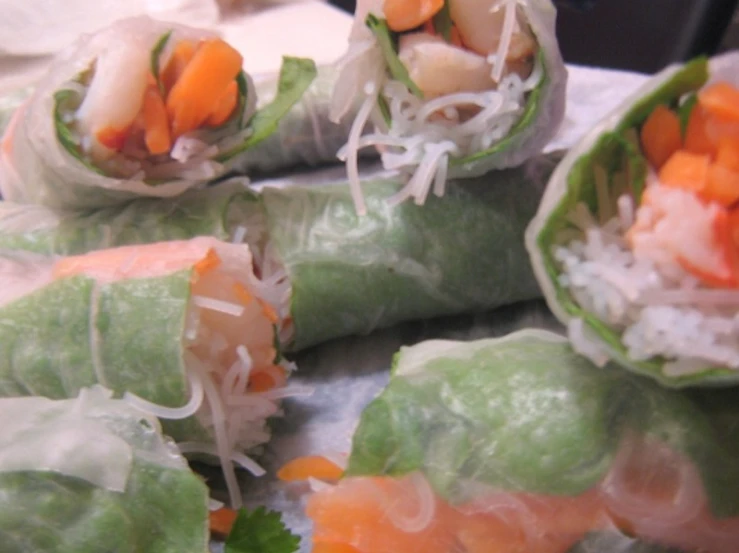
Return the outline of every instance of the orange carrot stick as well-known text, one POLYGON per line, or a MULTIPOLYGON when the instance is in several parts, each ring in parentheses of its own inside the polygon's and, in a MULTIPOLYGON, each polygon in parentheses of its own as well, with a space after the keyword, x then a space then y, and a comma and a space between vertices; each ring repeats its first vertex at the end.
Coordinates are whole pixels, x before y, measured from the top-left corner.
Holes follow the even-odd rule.
POLYGON ((724 167, 733 171, 739 171, 739 138, 735 137, 724 137, 719 141, 716 156, 715 163, 720 166, 724 167))
POLYGON ((117 129, 112 127, 105 127, 95 132, 95 137, 98 142, 110 150, 119 151, 122 149, 129 134, 130 130, 130 126, 121 129, 117 129))
POLYGON ((219 99, 216 107, 206 120, 208 126, 216 127, 221 125, 227 121, 232 115, 238 104, 238 86, 236 81, 231 81, 219 99))
POLYGON ((701 195, 705 199, 714 201, 726 207, 730 207, 739 201, 739 171, 732 170, 714 163, 709 168, 705 188, 701 195))
POLYGON ((209 248, 205 256, 194 265, 193 269, 198 275, 202 275, 218 267, 221 263, 221 259, 213 248, 209 248))
POLYGON ((643 151, 649 162, 655 169, 659 169, 673 153, 682 147, 682 141, 679 117, 671 110, 663 105, 658 105, 648 117, 641 129, 640 135, 643 151))
POLYGON ((209 527, 212 534, 222 538, 228 536, 238 515, 236 511, 226 508, 222 508, 214 511, 210 511, 209 516, 209 527))
POLYGON ((238 299, 242 304, 247 305, 252 301, 253 301, 254 297, 247 289, 247 288, 240 283, 236 282, 233 287, 233 291, 238 299))
POLYGON ((710 114, 721 120, 728 122, 739 122, 739 89, 726 82, 717 82, 702 89, 698 94, 698 100, 700 105, 710 114))
POLYGON ((180 76, 195 54, 196 48, 192 42, 183 40, 176 45, 171 56, 166 65, 160 72, 160 79, 165 91, 166 96, 180 77, 180 76))
POLYGON ((385 0, 383 7, 384 14, 389 28, 397 32, 410 30, 419 26, 435 15, 443 8, 444 0, 385 0))
POLYGON ((236 50, 220 39, 213 39, 205 42, 198 48, 189 64, 185 68, 167 98, 166 106, 171 122, 173 139, 195 129, 203 124, 216 107, 224 91, 235 78, 241 69, 242 57, 236 50))
POLYGON ((293 481, 306 480, 309 478, 314 478, 322 480, 339 480, 343 474, 343 469, 335 463, 322 456, 304 456, 292 460, 280 468, 277 473, 277 477, 283 481, 293 481))
POLYGON ((277 313, 270 303, 260 300, 261 305, 263 314, 266 316, 271 323, 275 324, 279 321, 277 313))
POLYGON ((155 155, 169 152, 172 144, 167 114, 165 105, 161 95, 156 86, 148 86, 145 93, 142 108, 142 115, 144 130, 144 138, 147 149, 150 153, 155 155))

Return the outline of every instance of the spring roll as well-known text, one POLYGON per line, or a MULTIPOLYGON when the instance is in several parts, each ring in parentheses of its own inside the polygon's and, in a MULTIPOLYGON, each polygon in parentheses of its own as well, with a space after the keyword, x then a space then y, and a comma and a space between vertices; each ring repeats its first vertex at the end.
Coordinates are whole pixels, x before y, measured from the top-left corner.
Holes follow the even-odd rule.
POLYGON ((255 110, 257 98, 252 80, 242 69, 242 55, 213 33, 144 17, 122 20, 97 33, 83 37, 57 58, 51 69, 37 85, 30 99, 18 110, 5 133, 0 152, 0 190, 5 200, 38 203, 57 208, 96 208, 139 196, 171 197, 221 176, 238 160, 239 155, 271 134, 282 116, 297 101, 315 76, 315 66, 311 60, 285 58, 274 100, 259 110, 255 110))
POLYGON ((190 471, 185 460, 171 440, 162 436, 158 420, 118 399, 112 399, 108 390, 97 388, 82 389, 75 399, 60 400, 32 397, 0 399, 0 513, 0 542, 3 553, 82 553, 98 551, 113 553, 206 553, 208 549, 208 490, 202 479, 190 471))
MULTIPOLYGON (((306 510, 313 523, 313 553, 377 553, 391 551, 432 553, 510 551, 547 553, 584 552, 588 543, 629 542, 627 537, 657 546, 647 551, 734 553, 739 542, 739 452, 736 447, 739 412, 736 392, 729 412, 720 417, 695 399, 611 366, 600 370, 571 349, 565 337, 539 330, 521 330, 505 337, 468 342, 430 341, 404 348, 395 356, 389 386, 365 408, 356 430, 346 470, 336 484, 315 485, 306 510)), ((301 479, 317 466, 314 458, 294 461, 279 472, 288 481, 303 461, 301 479)))
POLYGON ((37 207, 0 206, 0 248, 26 248, 45 253, 77 253, 81 250, 139 240, 181 238, 206 232, 230 241, 246 241, 254 252, 256 268, 262 280, 283 288, 285 295, 279 300, 280 338, 286 349, 297 350, 338 337, 359 334, 405 321, 493 309, 506 304, 541 297, 523 245, 523 231, 533 215, 545 183, 561 155, 534 158, 520 167, 450 184, 445 198, 433 198, 423 207, 407 204, 389 207, 384 198, 398 192, 404 184, 396 179, 375 179, 364 183, 369 214, 361 218, 354 213, 350 193, 344 182, 312 187, 266 188, 257 196, 234 183, 184 196, 177 202, 137 201, 121 211, 105 210, 66 218, 37 207))
POLYGON ((22 252, 0 253, 0 276, 3 285, 0 297, 0 336, 0 396, 37 395, 52 398, 72 397, 83 387, 99 383, 163 420, 164 430, 178 442, 183 452, 216 457, 223 466, 233 505, 241 504, 232 460, 258 476, 265 472, 242 452, 255 451, 270 438, 267 419, 279 412, 279 399, 293 392, 284 385, 294 365, 281 357, 275 337, 277 317, 273 303, 285 293, 276 285, 265 284, 254 276, 249 248, 205 237, 187 240, 101 250, 78 256, 50 257, 22 252))
POLYGON ((739 148, 739 80, 736 75, 739 54, 732 53, 709 61, 701 59, 668 68, 650 81, 571 150, 553 174, 537 214, 527 232, 527 247, 550 308, 568 327, 574 347, 600 365, 612 359, 631 370, 647 375, 669 386, 733 383, 739 381, 739 330, 736 325, 739 279, 739 210, 739 148))
POLYGON ((422 3, 397 0, 365 0, 358 3, 348 49, 340 64, 341 71, 334 90, 331 117, 338 122, 356 103, 358 97, 363 99, 340 157, 345 159, 357 213, 365 214, 366 208, 357 170, 357 150, 373 145, 381 149, 384 167, 402 172, 406 177, 406 186, 390 202, 397 203, 410 199, 422 205, 431 192, 442 196, 445 177, 475 177, 494 169, 512 167, 541 152, 557 130, 563 118, 567 74, 555 35, 556 9, 549 0, 505 0, 501 1, 437 0, 422 3), (362 137, 363 129, 371 119, 376 130, 362 137))

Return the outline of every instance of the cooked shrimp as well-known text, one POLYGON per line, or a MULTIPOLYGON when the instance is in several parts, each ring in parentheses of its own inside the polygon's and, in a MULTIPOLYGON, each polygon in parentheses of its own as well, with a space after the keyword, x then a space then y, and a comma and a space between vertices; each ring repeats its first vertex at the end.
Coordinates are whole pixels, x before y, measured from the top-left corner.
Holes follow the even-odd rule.
POLYGON ((441 96, 458 92, 476 92, 490 90, 496 86, 491 77, 491 66, 482 56, 447 43, 441 37, 421 32, 401 36, 399 44, 399 58, 408 70, 410 77, 427 98, 441 96))
MULTIPOLYGON (((449 7, 451 17, 455 24, 465 45, 471 50, 483 56, 487 56, 496 52, 503 36, 506 7, 491 11, 492 0, 453 0, 449 7)), ((536 44, 535 40, 528 28, 521 24, 517 15, 515 22, 506 61, 518 61, 530 56, 534 53, 536 44)))
POLYGON ((94 76, 76 116, 81 133, 90 137, 89 152, 93 160, 106 160, 113 156, 121 147, 141 108, 145 91, 148 83, 150 50, 149 44, 136 41, 131 41, 125 44, 117 44, 101 53, 97 58, 94 68, 94 76))

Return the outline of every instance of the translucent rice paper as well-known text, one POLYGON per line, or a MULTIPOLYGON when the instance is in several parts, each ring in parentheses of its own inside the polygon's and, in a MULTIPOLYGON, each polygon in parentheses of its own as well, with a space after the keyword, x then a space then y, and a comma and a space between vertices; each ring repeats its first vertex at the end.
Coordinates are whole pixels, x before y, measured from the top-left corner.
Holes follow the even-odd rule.
MULTIPOLYGON (((579 181, 570 183, 574 173, 587 166, 601 138, 621 126, 626 117, 638 118, 640 113, 644 116, 643 107, 657 101, 668 101, 677 97, 681 91, 701 85, 702 75, 698 69, 690 75, 682 74, 683 65, 675 63, 647 81, 630 95, 617 107, 605 116, 593 120, 590 130, 572 146, 551 177, 537 212, 526 231, 526 245, 539 283, 550 308, 559 320, 566 325, 582 317, 573 311, 574 303, 567 292, 561 289, 557 282, 557 276, 549 266, 551 253, 542 249, 551 247, 551 240, 544 236, 555 225, 563 224, 564 219, 563 204, 578 200, 583 190, 592 190, 594 186, 592 179, 588 182, 579 181)), ((620 344, 604 337, 599 329, 588 322, 582 334, 582 343, 577 346, 582 352, 587 351, 593 359, 602 360, 613 359, 629 369, 657 379, 665 385, 677 387, 710 383, 734 383, 739 377, 739 372, 719 369, 704 372, 694 375, 672 377, 653 367, 629 359, 620 344)), ((709 74, 708 83, 723 80, 739 86, 739 52, 732 52, 710 59, 708 67, 709 74)), ((625 153, 619 162, 629 163, 625 153)))
POLYGON ((111 399, 111 392, 96 387, 82 390, 77 398, 57 401, 36 397, 0 399, 0 514, 0 541, 3 553, 77 553, 104 550, 111 553, 207 553, 208 490, 201 478, 191 472, 173 442, 162 435, 158 421, 120 400, 111 399))
POLYGON ((187 464, 174 443, 162 437, 158 420, 132 407, 122 400, 111 399, 112 393, 100 387, 82 389, 76 399, 54 401, 40 396, 0 399, 0 418, 3 422, 0 432, 0 473, 27 471, 51 472, 80 479, 102 489, 118 492, 124 492, 135 458, 143 458, 160 467, 187 470, 187 464))

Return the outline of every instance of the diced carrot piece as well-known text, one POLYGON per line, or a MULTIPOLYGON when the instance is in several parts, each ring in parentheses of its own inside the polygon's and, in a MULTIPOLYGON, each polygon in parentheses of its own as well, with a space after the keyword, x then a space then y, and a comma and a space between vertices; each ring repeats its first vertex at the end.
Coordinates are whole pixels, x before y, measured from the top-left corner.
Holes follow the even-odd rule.
POLYGON ((150 153, 155 155, 169 152, 172 145, 168 118, 164 101, 158 89, 154 86, 149 86, 146 90, 142 106, 142 115, 144 130, 144 138, 147 149, 150 153))
POLYGON ((383 7, 384 14, 389 28, 393 31, 397 32, 410 30, 420 26, 435 15, 443 8, 444 0, 385 0, 383 7))
POLYGON ((254 297, 242 284, 237 282, 233 285, 233 290, 238 299, 242 304, 247 305, 252 301, 253 301, 254 297))
POLYGON ((210 511, 209 516, 209 527, 212 534, 221 537, 227 536, 230 532, 237 517, 238 513, 232 509, 222 508, 214 511, 210 511))
POLYGON ((349 544, 336 542, 314 541, 312 551, 312 553, 361 553, 359 550, 349 544))
POLYGON ((717 146, 715 142, 709 135, 707 131, 708 115, 700 104, 696 104, 691 111, 685 133, 685 149, 691 153, 715 156, 717 146))
POLYGON ((644 153, 651 165, 658 170, 670 157, 675 152, 682 147, 682 141, 679 117, 671 110, 663 105, 658 105, 648 117, 641 129, 641 142, 644 153))
POLYGON ((337 480, 341 478, 344 472, 342 468, 335 463, 322 456, 305 456, 294 459, 283 466, 277 471, 277 476, 280 480, 287 481, 293 481, 306 480, 311 477, 322 480, 337 480))
POLYGON ((182 40, 174 48, 171 56, 166 65, 160 72, 160 79, 165 91, 165 95, 170 91, 186 67, 192 59, 196 50, 196 46, 190 41, 182 40))
POLYGON ((708 174, 708 170, 711 162, 709 156, 705 155, 694 154, 683 150, 679 150, 672 155, 662 167, 659 173, 659 180, 663 185, 698 192, 705 190, 708 174))
POLYGON ((110 150, 119 151, 123 148, 125 142, 129 135, 130 130, 130 126, 122 129, 116 129, 112 127, 106 127, 97 131, 94 136, 98 142, 110 150))
POLYGON ((254 372, 250 374, 249 379, 248 390, 251 392, 258 393, 267 391, 276 387, 277 383, 274 377, 269 373, 265 371, 260 371, 258 372, 254 372))
POLYGON ((213 248, 210 248, 204 257, 193 266, 194 270, 198 275, 202 275, 216 268, 222 263, 220 258, 213 248))
POLYGON ((700 105, 710 114, 724 121, 728 121, 739 122, 739 89, 726 82, 717 82, 702 89, 698 94, 698 100, 700 105))
POLYGON ((242 56, 232 47, 220 39, 205 41, 197 50, 168 95, 166 104, 172 127, 173 138, 200 127, 213 112, 225 90, 238 74, 242 65, 242 56))
POLYGON ((733 171, 739 171, 739 137, 726 136, 719 141, 715 160, 715 163, 720 166, 733 171))
POLYGON ((238 102, 238 85, 236 81, 231 81, 219 99, 215 108, 206 121, 207 125, 214 127, 220 126, 230 118, 237 106, 238 102))
POLYGON ((713 163, 709 168, 705 189, 702 191, 701 195, 704 199, 714 201, 726 207, 734 205, 739 199, 739 171, 735 171, 713 163))

